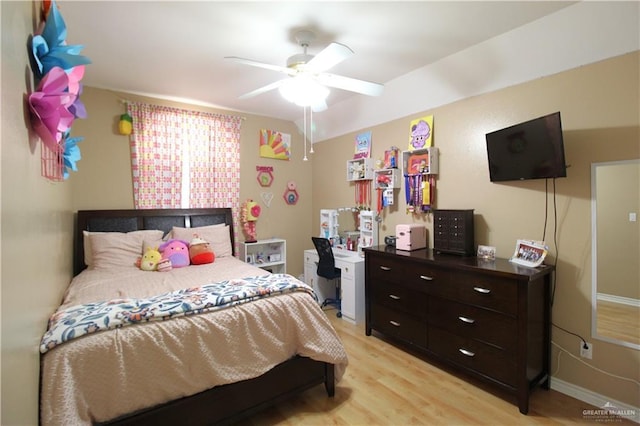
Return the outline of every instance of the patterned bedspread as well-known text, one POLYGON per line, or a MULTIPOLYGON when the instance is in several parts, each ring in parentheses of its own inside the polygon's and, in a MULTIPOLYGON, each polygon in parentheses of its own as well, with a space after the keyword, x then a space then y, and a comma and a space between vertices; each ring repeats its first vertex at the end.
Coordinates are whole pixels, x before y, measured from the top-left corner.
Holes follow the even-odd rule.
POLYGON ((43 336, 40 346, 40 352, 44 353, 65 342, 88 334, 150 321, 162 321, 181 316, 198 314, 253 301, 257 299, 295 291, 307 292, 316 297, 312 289, 287 274, 274 274, 270 275, 250 277, 203 285, 199 287, 183 289, 145 299, 116 299, 68 307, 58 311, 50 318, 47 332, 43 336))
POLYGON ((86 270, 73 279, 42 343, 41 374, 41 422, 43 426, 90 425, 200 392, 213 387, 257 377, 296 355, 334 364, 336 381, 340 380, 348 364, 348 358, 341 341, 307 285, 291 276, 272 274, 232 257, 223 257, 212 264, 181 268, 162 273, 141 271, 135 267, 109 270, 86 270))

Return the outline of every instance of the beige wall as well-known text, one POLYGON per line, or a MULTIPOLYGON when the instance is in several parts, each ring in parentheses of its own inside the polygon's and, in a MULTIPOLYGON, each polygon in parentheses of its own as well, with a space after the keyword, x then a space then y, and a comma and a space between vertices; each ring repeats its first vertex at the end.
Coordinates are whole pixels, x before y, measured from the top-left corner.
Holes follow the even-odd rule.
POLYGON ((29 66, 26 45, 28 35, 33 33, 37 16, 35 12, 36 2, 1 2, 2 54, 1 195, 1 393, 2 398, 0 424, 5 425, 37 425, 38 418, 39 341, 46 328, 47 320, 58 304, 71 276, 71 259, 68 253, 72 243, 72 219, 71 188, 68 182, 53 184, 40 176, 40 141, 28 129, 28 111, 25 105, 25 94, 33 89, 33 79, 29 66))
MULTIPOLYGON (((590 163, 640 157, 639 54, 637 52, 484 95, 475 97, 370 128, 373 140, 372 156, 379 159, 392 144, 406 150, 410 120, 430 114, 434 115, 434 145, 440 149, 440 172, 437 182, 436 200, 438 208, 475 209, 476 243, 495 246, 499 257, 511 257, 517 238, 542 239, 545 219, 545 180, 499 183, 489 182, 484 134, 490 131, 556 111, 561 111, 569 177, 556 180, 557 226, 557 249, 554 244, 553 186, 549 185, 549 218, 545 239, 551 246, 550 261, 557 259, 557 283, 553 308, 553 323, 582 336, 593 343, 593 365, 606 371, 639 381, 640 352, 591 339, 591 254, 590 163)), ((317 222, 320 208, 352 202, 353 187, 347 184, 343 173, 328 173, 352 155, 356 132, 315 145, 313 185, 313 223, 317 222)), ((553 347, 552 370, 557 378, 617 400, 637 406, 640 396, 638 385, 599 373, 565 354, 558 370, 558 349, 553 347)), ((384 212, 380 236, 394 234, 395 224, 419 222, 427 224, 431 241, 431 217, 427 215, 407 216, 402 193, 392 210, 384 212)), ((553 327, 553 341, 574 354, 578 353, 579 339, 553 327)))
MULTIPOLYGON (((118 133, 117 126, 120 115, 126 111, 123 100, 146 102, 204 111, 242 115, 240 151, 241 201, 251 198, 260 203, 263 212, 257 222, 257 234, 259 239, 277 237, 287 239, 287 272, 295 276, 302 273, 302 250, 307 247, 305 236, 310 240, 311 212, 311 177, 313 161, 303 162, 302 136, 294 124, 290 122, 210 108, 190 105, 93 88, 85 86, 82 98, 89 115, 85 120, 77 120, 73 127, 74 134, 86 138, 79 144, 83 158, 78 163, 78 171, 72 174, 70 181, 73 193, 72 210, 89 209, 133 208, 133 195, 129 138, 118 133), (288 161, 259 157, 258 141, 259 130, 263 128, 277 130, 291 135, 292 141, 291 145, 292 158, 288 161), (258 184, 256 166, 273 166, 274 181, 270 187, 262 187, 258 184), (287 182, 292 180, 296 182, 300 200, 294 205, 286 204, 283 197, 287 182), (272 192, 273 197, 270 207, 266 206, 261 197, 261 192, 272 192)), ((241 232, 240 241, 245 240, 241 232)))

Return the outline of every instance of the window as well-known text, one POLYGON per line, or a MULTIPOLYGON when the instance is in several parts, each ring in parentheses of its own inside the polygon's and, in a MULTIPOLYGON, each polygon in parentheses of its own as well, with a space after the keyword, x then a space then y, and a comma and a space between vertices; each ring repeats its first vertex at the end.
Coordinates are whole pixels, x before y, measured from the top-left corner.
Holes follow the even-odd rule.
POLYGON ((133 119, 133 131, 130 139, 133 181, 134 205, 135 209, 232 207, 234 222, 239 214, 240 157, 240 117, 186 110, 142 103, 128 103, 128 111, 133 119))

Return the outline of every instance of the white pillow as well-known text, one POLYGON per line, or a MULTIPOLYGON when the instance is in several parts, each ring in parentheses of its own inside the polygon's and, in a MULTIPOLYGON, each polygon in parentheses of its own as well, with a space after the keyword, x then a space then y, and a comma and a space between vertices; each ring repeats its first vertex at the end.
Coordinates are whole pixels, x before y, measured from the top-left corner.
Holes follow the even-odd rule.
POLYGON ((171 234, 171 238, 183 240, 189 243, 194 237, 195 234, 200 238, 210 243, 216 257, 217 258, 232 256, 233 253, 231 243, 229 225, 222 224, 213 225, 193 228, 173 227, 171 234))
POLYGON ((91 268, 96 267, 103 268, 115 266, 126 266, 133 265, 138 257, 142 255, 143 243, 145 239, 154 240, 162 239, 163 231, 159 230, 140 230, 127 233, 111 232, 95 232, 83 231, 84 250, 85 264, 91 268))

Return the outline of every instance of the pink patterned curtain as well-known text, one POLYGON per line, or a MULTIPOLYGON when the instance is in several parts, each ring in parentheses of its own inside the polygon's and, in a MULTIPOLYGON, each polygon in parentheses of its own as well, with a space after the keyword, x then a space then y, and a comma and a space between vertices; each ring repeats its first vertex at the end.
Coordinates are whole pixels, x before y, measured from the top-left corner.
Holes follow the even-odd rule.
POLYGON ((152 105, 137 103, 130 103, 127 110, 133 119, 133 130, 130 140, 132 161, 134 204, 135 209, 168 208, 181 208, 181 195, 183 156, 181 148, 183 135, 182 128, 188 124, 182 117, 171 109, 152 105))
POLYGON ((140 103, 128 103, 128 111, 133 119, 133 131, 131 137, 131 151, 135 208, 190 208, 231 207, 233 212, 235 237, 238 242, 240 203, 240 117, 200 112, 140 103), (187 200, 182 199, 182 194, 188 194, 187 200))

